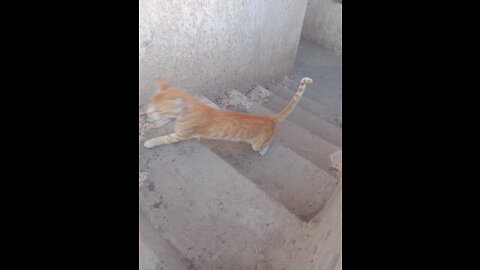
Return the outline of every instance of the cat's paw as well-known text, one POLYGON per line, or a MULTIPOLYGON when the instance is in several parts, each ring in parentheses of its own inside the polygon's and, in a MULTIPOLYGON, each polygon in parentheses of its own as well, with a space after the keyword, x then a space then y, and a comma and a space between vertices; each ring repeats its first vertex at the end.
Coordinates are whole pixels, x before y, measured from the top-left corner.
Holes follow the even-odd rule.
POLYGON ((268 149, 269 149, 270 143, 262 147, 259 151, 260 155, 263 156, 267 153, 268 149))
POLYGON ((148 148, 152 148, 156 146, 157 144, 152 140, 149 140, 145 141, 143 145, 144 145, 144 147, 148 148))

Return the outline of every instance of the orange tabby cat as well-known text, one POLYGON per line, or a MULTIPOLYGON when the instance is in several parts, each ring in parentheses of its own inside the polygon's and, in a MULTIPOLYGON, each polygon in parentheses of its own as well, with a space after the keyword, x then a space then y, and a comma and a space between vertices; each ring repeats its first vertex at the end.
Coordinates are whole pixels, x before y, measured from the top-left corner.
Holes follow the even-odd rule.
POLYGON ((176 118, 175 127, 175 132, 171 134, 154 138, 149 140, 144 143, 144 147, 151 148, 163 144, 169 144, 193 138, 221 139, 224 140, 249 142, 252 146, 253 150, 258 151, 262 156, 266 153, 271 142, 276 127, 276 123, 284 119, 291 113, 298 103, 305 89, 305 84, 310 84, 314 81, 307 77, 302 79, 296 92, 292 99, 282 111, 272 116, 256 115, 212 108, 197 100, 189 94, 182 90, 174 87, 163 81, 158 81, 162 87, 152 97, 147 112, 153 119, 163 116, 170 116, 176 118))

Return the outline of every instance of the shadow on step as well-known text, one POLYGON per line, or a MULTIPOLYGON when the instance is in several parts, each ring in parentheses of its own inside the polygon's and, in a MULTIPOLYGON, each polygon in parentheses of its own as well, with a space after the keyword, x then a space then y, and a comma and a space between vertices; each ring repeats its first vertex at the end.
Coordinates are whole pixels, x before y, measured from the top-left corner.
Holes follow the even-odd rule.
POLYGON ((238 171, 252 181, 271 197, 278 201, 292 213, 303 221, 307 222, 321 210, 337 185, 337 181, 333 176, 301 157, 291 150, 281 145, 275 138, 267 153, 263 156, 252 150, 250 144, 224 141, 201 140, 201 143, 207 146, 214 152, 230 164, 238 171))

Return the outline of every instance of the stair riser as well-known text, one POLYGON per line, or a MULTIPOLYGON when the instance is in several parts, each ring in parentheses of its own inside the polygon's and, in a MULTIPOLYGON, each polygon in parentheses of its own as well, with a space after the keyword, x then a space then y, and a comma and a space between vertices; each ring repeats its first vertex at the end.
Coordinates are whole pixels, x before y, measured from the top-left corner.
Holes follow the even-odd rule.
MULTIPOLYGON (((318 117, 319 117, 332 124, 338 126, 338 121, 340 113, 334 111, 328 107, 318 103, 309 98, 304 94, 298 105, 298 106, 307 111, 318 117)), ((272 83, 267 86, 267 89, 273 93, 273 94, 277 95, 283 99, 285 106, 289 102, 294 94, 295 93, 291 91, 282 86, 272 83)))
MULTIPOLYGON (((310 91, 306 90, 304 96, 311 99, 317 103, 330 108, 333 112, 338 112, 341 105, 341 92, 335 94, 325 91, 310 91)), ((287 83, 282 80, 276 83, 286 88, 293 94, 296 90, 298 86, 298 82, 293 82, 287 83)), ((321 82, 315 81, 314 83, 323 83, 321 82)))
POLYGON ((145 151, 156 152, 154 160, 146 160, 150 178, 140 188, 140 209, 155 229, 199 269, 252 269, 252 262, 267 262, 279 256, 287 256, 283 244, 288 241, 287 236, 290 231, 298 231, 302 225, 297 218, 275 202, 248 180, 204 146, 195 141, 187 141, 172 145, 166 145, 145 151))
MULTIPOLYGON (((331 170, 330 155, 340 149, 340 147, 334 145, 319 137, 312 134, 303 128, 287 120, 278 124, 274 135, 281 144, 289 148, 304 158, 308 160, 322 169, 328 172, 331 170)), ((255 102, 251 101, 251 107, 247 108, 239 106, 235 108, 238 111, 267 115, 275 114, 272 111, 255 102)))
POLYGON ((200 141, 234 167, 243 175, 248 178, 264 191, 271 197, 278 201, 290 211, 301 219, 307 221, 313 216, 320 211, 333 191, 337 181, 332 175, 320 169, 309 162, 303 159, 291 150, 281 145, 274 139, 266 155, 262 157, 256 152, 251 149, 251 146, 245 143, 238 143, 222 141, 202 140, 200 141))
MULTIPOLYGON (((310 131, 314 135, 321 137, 333 144, 341 147, 342 143, 342 134, 341 129, 334 125, 298 107, 293 110, 293 111, 286 119, 310 131)), ((280 97, 273 95, 265 102, 261 104, 272 111, 281 111, 284 107, 283 100, 279 101, 280 97)))

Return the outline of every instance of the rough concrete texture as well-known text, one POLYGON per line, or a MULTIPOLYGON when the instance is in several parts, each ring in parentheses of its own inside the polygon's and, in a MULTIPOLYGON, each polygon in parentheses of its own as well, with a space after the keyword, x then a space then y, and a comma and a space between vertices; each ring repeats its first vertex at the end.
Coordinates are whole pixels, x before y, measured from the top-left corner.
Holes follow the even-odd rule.
POLYGON ((337 1, 331 0, 308 0, 302 31, 302 38, 325 46, 329 48, 333 48, 337 54, 342 54, 342 4, 337 1))
POLYGON ((233 91, 229 91, 225 92, 223 96, 219 96, 216 100, 216 101, 222 108, 227 109, 236 110, 230 108, 237 108, 237 111, 245 112, 249 112, 252 106, 254 106, 254 103, 241 93, 240 92, 236 90, 231 90, 233 91))
POLYGON ((200 93, 210 96, 223 89, 233 89, 246 90, 256 83, 265 84, 272 79, 280 77, 290 72, 293 66, 303 23, 307 0, 266 0, 262 1, 254 0, 231 1, 211 0, 186 0, 182 1, 166 0, 140 0, 140 70, 139 74, 140 94, 140 104, 144 104, 155 88, 154 77, 160 77, 193 93, 200 93))
MULTIPOLYGON (((324 105, 318 103, 311 99, 301 99, 298 106, 307 111, 313 114, 318 116, 326 121, 335 125, 338 125, 339 114, 328 107, 324 105)), ((283 99, 287 102, 289 102, 294 94, 295 93, 291 90, 295 90, 295 88, 290 89, 278 83, 272 82, 266 86, 266 89, 277 95, 283 99)), ((307 91, 309 90, 307 85, 307 91)))
POLYGON ((139 171, 139 186, 141 186, 145 181, 148 177, 148 173, 146 172, 139 171))
POLYGON ((139 247, 140 256, 139 269, 142 270, 190 270, 195 268, 173 245, 166 240, 162 238, 146 218, 142 215, 140 215, 140 237, 142 240, 139 247))
POLYGON ((342 177, 340 171, 339 184, 327 204, 319 215, 307 225, 307 228, 303 230, 304 235, 309 235, 309 239, 303 242, 302 250, 296 254, 293 264, 304 265, 304 270, 336 270, 341 269, 342 239, 342 177))
POLYGON ((290 149, 277 142, 275 137, 266 155, 262 156, 256 152, 252 151, 251 146, 245 143, 236 143, 223 141, 201 140, 202 143, 206 145, 214 152, 221 157, 268 194, 268 195, 276 200, 301 219, 307 221, 317 214, 323 207, 337 184, 335 178, 331 175, 300 156, 290 149))
POLYGON ((208 106, 212 108, 214 108, 218 109, 219 107, 219 106, 204 96, 202 95, 195 95, 194 97, 198 100, 202 102, 208 106))
POLYGON ((148 117, 146 113, 145 106, 140 106, 139 109, 139 141, 140 141, 144 138, 145 134, 146 131, 151 129, 158 128, 159 128, 165 125, 171 121, 173 119, 166 117, 161 117, 155 121, 154 121, 148 117))
POLYGON ((290 213, 219 157, 214 154, 205 146, 194 140, 149 150, 142 150, 140 165, 149 171, 152 177, 140 187, 140 209, 159 234, 167 239, 198 269, 281 269, 279 258, 290 258, 286 247, 295 235, 302 224, 290 213))
MULTIPOLYGON (((252 100, 261 104, 265 103, 266 102, 270 99, 276 97, 272 97, 272 93, 266 89, 258 85, 252 89, 248 91, 247 90, 246 96, 252 100)), ((277 111, 280 112, 280 111, 281 110, 277 111)))
POLYGON ((337 151, 330 156, 332 167, 340 171, 341 171, 342 165, 342 153, 341 151, 337 151))
MULTIPOLYGON (((139 140, 139 162, 141 226, 150 225, 150 229, 140 228, 145 237, 145 245, 140 247, 141 263, 145 269, 169 269, 173 264, 175 269, 252 269, 338 270, 342 268, 341 237, 341 155, 340 148, 311 133, 307 123, 318 121, 319 115, 308 111, 310 119, 288 117, 278 125, 273 144, 265 156, 261 157, 247 144, 205 140, 192 140, 170 145, 164 145, 151 149, 145 149, 139 140), (325 171, 327 167, 336 168, 335 177, 325 171), (301 212, 291 209, 292 205, 300 205, 301 212), (311 202, 315 203, 309 208, 311 202)), ((225 96, 214 99, 218 106, 235 110, 268 114, 275 112, 248 98, 238 91, 227 91, 225 96)), ((309 72, 323 75, 315 81, 332 81, 331 86, 338 87, 339 95, 334 95, 337 90, 316 88, 317 83, 308 86, 315 89, 316 96, 324 101, 328 98, 332 99, 330 106, 341 105, 341 75, 327 73, 340 71, 327 63, 326 70, 318 69, 309 72)), ((162 127, 143 122, 144 140, 171 132, 174 124, 170 121, 162 127)), ((277 81, 292 88, 292 80, 285 78, 277 81)), ((265 99, 282 99, 272 93, 265 99)), ((201 101, 214 106, 208 99, 198 96, 201 101)), ((300 63, 295 63, 303 68, 312 62, 300 63)), ((302 99, 310 99, 308 89, 302 99)), ((319 52, 314 52, 313 57, 318 59, 319 52)), ((266 92, 259 91, 259 97, 266 92)), ((341 133, 341 129, 334 126, 341 133)))
POLYGON ((159 269, 163 266, 159 259, 157 257, 154 252, 150 247, 143 245, 141 245, 139 249, 139 261, 140 259, 139 265, 139 269, 142 270, 155 270, 159 269))
MULTIPOLYGON (((342 144, 342 134, 341 129, 333 124, 326 121, 319 115, 314 115, 300 107, 298 105, 287 118, 291 121, 301 126, 315 135, 323 138, 334 145, 341 146, 342 144)), ((279 112, 289 103, 278 96, 273 94, 269 91, 261 86, 257 85, 252 90, 248 91, 246 95, 254 100, 263 101, 261 104, 267 108, 275 112, 279 112), (254 98, 260 93, 263 93, 264 96, 267 91, 269 93, 267 97, 263 99, 254 98)))
POLYGON ((342 154, 341 150, 331 154, 330 158, 331 164, 331 168, 330 172, 335 176, 338 178, 342 169, 342 164, 341 162, 342 158, 342 154))
MULTIPOLYGON (((320 137, 313 135, 308 131, 292 122, 287 119, 277 124, 275 135, 275 141, 280 143, 284 146, 291 149, 300 156, 308 160, 323 170, 330 172, 332 168, 330 158, 331 154, 339 150, 339 147, 332 144, 320 137)), ((258 103, 249 99, 238 91, 232 90, 219 100, 223 103, 221 107, 243 112, 265 115, 272 115, 276 113, 264 107, 258 103)))
MULTIPOLYGON (((178 255, 173 256, 167 264, 177 263, 201 269, 338 269, 341 256, 341 192, 339 185, 320 214, 307 224, 300 222, 274 202, 256 186, 196 141, 190 141, 151 150, 142 150, 141 169, 151 171, 152 177, 141 186, 141 212, 147 216, 145 220, 153 223, 154 231, 170 240, 175 248, 187 258, 187 263, 178 255)), ((164 244, 156 248, 165 252, 177 253, 163 240, 164 244)), ((150 264, 166 263, 155 258, 150 254, 150 264)), ((153 230, 142 230, 146 236, 153 230)), ((337 159, 333 153, 332 161, 337 159)))
MULTIPOLYGON (((310 98, 318 103, 328 107, 332 110, 341 114, 342 96, 342 56, 336 55, 331 51, 306 40, 300 40, 297 57, 292 75, 293 81, 287 84, 292 91, 295 91, 295 86, 303 77, 307 76, 313 79, 314 83, 309 85, 303 95, 310 98)), ((288 80, 284 77, 283 81, 288 80)))

